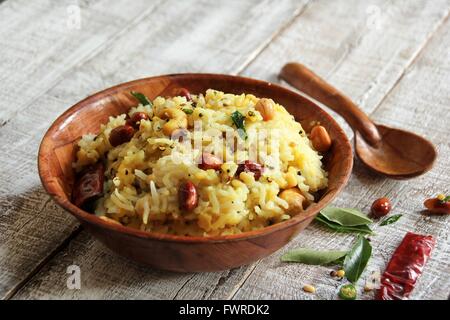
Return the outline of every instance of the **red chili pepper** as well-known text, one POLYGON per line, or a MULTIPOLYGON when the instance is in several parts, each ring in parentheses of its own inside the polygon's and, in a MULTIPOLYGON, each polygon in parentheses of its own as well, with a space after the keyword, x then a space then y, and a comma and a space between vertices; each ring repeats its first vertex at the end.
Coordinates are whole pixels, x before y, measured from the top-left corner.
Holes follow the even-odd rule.
POLYGON ((88 167, 79 174, 76 179, 73 187, 72 196, 72 200, 75 205, 83 209, 87 203, 95 199, 101 195, 103 191, 104 177, 104 165, 100 162, 96 164, 88 167))
POLYGON ((395 251, 384 273, 381 278, 381 288, 377 291, 376 300, 400 300, 408 298, 413 289, 418 278, 419 278, 435 244, 435 239, 431 236, 420 235, 408 232, 397 249, 395 251))

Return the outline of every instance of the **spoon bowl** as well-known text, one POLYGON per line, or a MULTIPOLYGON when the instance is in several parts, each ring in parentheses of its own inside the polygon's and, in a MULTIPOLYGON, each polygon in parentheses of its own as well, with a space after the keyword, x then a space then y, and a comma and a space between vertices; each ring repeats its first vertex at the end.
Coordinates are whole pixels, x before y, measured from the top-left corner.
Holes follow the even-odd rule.
POLYGON ((331 108, 345 119, 355 132, 355 152, 358 157, 369 169, 387 177, 397 179, 409 179, 420 175, 431 169, 437 156, 436 150, 433 144, 419 135, 403 130, 375 124, 369 118, 355 103, 306 67, 298 63, 288 63, 281 70, 280 77, 296 88, 305 93, 312 98, 331 108))
POLYGON ((431 168, 437 156, 436 150, 430 142, 422 137, 411 132, 382 125, 375 125, 382 138, 381 143, 376 147, 371 146, 358 132, 355 136, 355 151, 359 159, 368 167, 378 173, 394 179, 407 179, 421 175, 431 168))

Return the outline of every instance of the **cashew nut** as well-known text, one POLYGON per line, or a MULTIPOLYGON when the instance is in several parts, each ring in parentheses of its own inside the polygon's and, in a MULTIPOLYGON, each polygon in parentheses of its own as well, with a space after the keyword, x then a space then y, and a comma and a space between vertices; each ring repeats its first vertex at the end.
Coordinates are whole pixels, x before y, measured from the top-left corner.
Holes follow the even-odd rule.
POLYGON ((287 210, 288 214, 297 214, 300 212, 304 211, 304 207, 303 207, 306 201, 305 197, 303 196, 297 188, 290 188, 292 189, 287 189, 283 191, 280 193, 279 197, 287 202, 289 206, 287 210))

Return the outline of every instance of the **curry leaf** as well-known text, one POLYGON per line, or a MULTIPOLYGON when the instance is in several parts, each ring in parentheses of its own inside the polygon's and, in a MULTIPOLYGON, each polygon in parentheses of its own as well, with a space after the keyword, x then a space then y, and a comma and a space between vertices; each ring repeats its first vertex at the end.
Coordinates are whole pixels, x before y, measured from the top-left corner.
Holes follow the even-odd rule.
POLYGON ((395 223, 396 222, 402 217, 402 214, 396 214, 398 215, 394 215, 383 220, 380 224, 380 226, 384 226, 395 223))
POLYGON ((343 269, 344 267, 346 277, 350 282, 355 283, 357 282, 364 270, 371 256, 372 248, 369 242, 365 237, 359 236, 356 242, 346 256, 344 260, 343 269))
POLYGON ((138 92, 131 91, 130 93, 143 105, 145 106, 146 105, 152 106, 152 104, 150 100, 143 94, 138 92))
POLYGON ((284 262, 297 262, 312 265, 321 265, 340 264, 347 253, 347 251, 328 250, 324 251, 320 251, 312 249, 304 248, 300 248, 288 252, 284 254, 280 259, 284 262))
POLYGON ((239 111, 236 111, 231 114, 231 118, 233 122, 237 128, 238 133, 243 140, 245 140, 248 138, 247 133, 245 129, 245 123, 244 125, 245 116, 240 113, 239 111))
POLYGON ((181 110, 187 114, 192 114, 193 112, 193 110, 188 108, 185 108, 181 110))
POLYGON ((314 219, 317 221, 331 229, 337 232, 348 233, 349 233, 372 234, 372 230, 367 225, 353 226, 343 226, 328 220, 322 215, 319 212, 319 215, 314 219))
POLYGON ((360 211, 356 209, 346 208, 328 207, 322 210, 321 209, 321 213, 328 221, 334 222, 343 226, 355 226, 366 225, 372 223, 373 221, 360 211))

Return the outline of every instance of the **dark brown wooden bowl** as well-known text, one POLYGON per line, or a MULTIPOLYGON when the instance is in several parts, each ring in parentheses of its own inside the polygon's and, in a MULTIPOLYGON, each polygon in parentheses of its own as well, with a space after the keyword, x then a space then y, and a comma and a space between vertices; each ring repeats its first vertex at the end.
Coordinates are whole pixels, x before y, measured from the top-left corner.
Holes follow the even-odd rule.
POLYGON ((319 211, 331 202, 343 188, 347 182, 352 170, 353 158, 351 146, 344 132, 332 117, 311 101, 283 87, 267 82, 236 76, 212 74, 176 74, 148 78, 121 84, 93 95, 76 104, 59 117, 51 126, 45 135, 41 143, 38 160, 39 174, 44 187, 57 203, 77 218, 83 226, 108 247, 119 254, 150 267, 181 272, 212 271, 223 270, 247 264, 269 255, 287 243, 310 223, 319 211), (307 208, 305 214, 260 230, 235 235, 211 237, 195 237, 177 236, 145 232, 105 221, 71 204, 70 198, 74 175, 72 164, 75 159, 75 148, 77 140, 85 133, 99 133, 100 123, 106 123, 109 116, 122 114, 135 104, 135 100, 130 97, 129 91, 139 91, 153 99, 158 96, 172 95, 174 91, 181 87, 187 88, 191 93, 199 93, 211 88, 235 94, 250 93, 260 97, 268 97, 281 104, 308 130, 311 121, 319 121, 328 131, 333 141, 332 147, 324 159, 325 167, 329 174, 329 187, 322 193, 321 200, 307 208))

